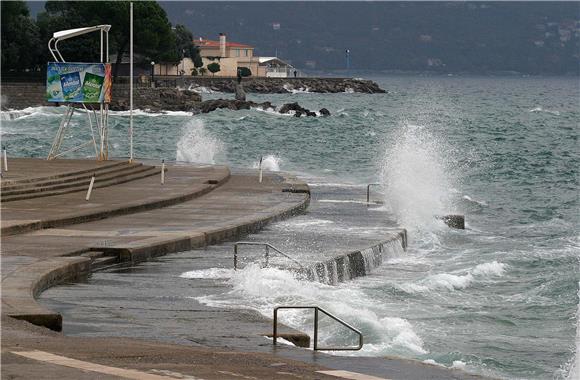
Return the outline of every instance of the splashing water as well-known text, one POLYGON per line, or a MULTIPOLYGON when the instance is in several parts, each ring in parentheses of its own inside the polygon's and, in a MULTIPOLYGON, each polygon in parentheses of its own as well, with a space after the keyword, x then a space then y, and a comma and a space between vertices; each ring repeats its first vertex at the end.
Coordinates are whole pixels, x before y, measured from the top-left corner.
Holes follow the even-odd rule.
POLYGON ((184 124, 182 136, 177 143, 176 161, 216 164, 216 155, 223 153, 223 144, 219 139, 212 136, 206 131, 204 124, 200 119, 194 119, 184 124))
POLYGON ((386 202, 402 224, 412 229, 430 229, 435 223, 435 216, 447 214, 451 211, 450 193, 452 188, 452 181, 450 176, 451 168, 444 154, 449 151, 425 126, 407 125, 395 136, 393 145, 387 149, 383 166, 382 181, 385 188, 386 202))
MULTIPOLYGON (((346 355, 381 355, 389 353, 408 354, 427 354, 423 341, 416 333, 413 325, 405 319, 397 317, 384 317, 385 313, 381 305, 370 306, 374 304, 361 290, 344 285, 332 286, 298 279, 290 272, 274 268, 261 268, 255 264, 249 264, 243 269, 231 273, 232 277, 228 281, 232 288, 231 292, 199 297, 195 299, 209 306, 219 307, 250 308, 256 309, 265 316, 271 317, 272 309, 281 304, 298 305, 315 304, 354 323, 356 327, 361 329, 367 340, 363 350, 346 355)), ((349 335, 345 336, 341 327, 329 320, 321 320, 325 325, 321 327, 319 339, 322 345, 349 345, 353 337, 349 335)), ((282 323, 295 328, 305 329, 313 323, 312 312, 296 310, 285 310, 280 316, 282 323)), ((197 273, 188 275, 188 277, 198 277, 197 273)))
MULTIPOLYGON (((282 161, 278 156, 272 155, 267 155, 263 157, 262 162, 262 169, 272 171, 280 171, 280 164, 282 161)), ((259 169, 259 160, 253 164, 253 168, 257 169, 258 167, 259 169)))

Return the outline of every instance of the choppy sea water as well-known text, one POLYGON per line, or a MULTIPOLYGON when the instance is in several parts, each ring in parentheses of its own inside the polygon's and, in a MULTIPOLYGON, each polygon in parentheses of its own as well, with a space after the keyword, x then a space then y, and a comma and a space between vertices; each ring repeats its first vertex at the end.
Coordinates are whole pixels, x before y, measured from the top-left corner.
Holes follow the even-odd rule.
MULTIPOLYGON (((504 378, 578 379, 579 247, 578 167, 580 163, 578 143, 579 97, 578 78, 500 78, 395 76, 374 78, 389 94, 327 94, 249 95, 256 101, 268 100, 279 105, 293 100, 310 109, 328 108, 333 115, 328 118, 296 118, 258 110, 217 112, 193 117, 185 113, 149 114, 140 111, 135 118, 135 156, 196 162, 224 163, 239 167, 255 167, 261 155, 269 169, 296 172, 317 188, 350 189, 376 182, 382 184, 386 211, 409 231, 409 249, 405 255, 386 262, 370 276, 331 288, 292 280, 286 273, 265 273, 266 285, 283 295, 289 289, 303 299, 318 299, 334 305, 334 311, 374 334, 362 355, 397 355, 504 378), (434 216, 452 212, 466 214, 466 231, 444 229, 434 216), (281 276, 288 276, 284 287, 276 287, 281 276)), ((64 109, 60 108, 38 108, 2 113, 2 142, 11 156, 46 156, 64 109)), ((111 118, 112 155, 127 156, 128 113, 114 113, 111 118)), ((88 140, 83 115, 74 116, 70 140, 88 140)), ((251 295, 255 282, 244 280, 243 275, 232 279, 234 288, 251 295)), ((205 98, 232 97, 226 94, 205 94, 205 98)), ((333 228, 325 223, 308 228, 333 228)))

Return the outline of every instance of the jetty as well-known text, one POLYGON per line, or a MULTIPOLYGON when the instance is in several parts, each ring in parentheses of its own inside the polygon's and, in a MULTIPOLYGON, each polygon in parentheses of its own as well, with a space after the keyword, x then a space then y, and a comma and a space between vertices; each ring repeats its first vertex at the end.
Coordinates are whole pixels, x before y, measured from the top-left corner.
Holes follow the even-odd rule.
MULTIPOLYGON (((318 379, 354 378, 367 379, 389 378, 396 379, 463 379, 480 377, 398 358, 370 358, 336 357, 288 346, 265 344, 258 351, 248 347, 242 351, 224 347, 178 345, 159 341, 116 337, 70 337, 62 334, 63 319, 60 314, 39 304, 37 298, 45 289, 60 284, 86 280, 92 272, 114 265, 134 265, 158 256, 189 250, 239 238, 262 228, 267 224, 304 211, 310 202, 310 190, 307 184, 288 174, 267 172, 259 182, 257 170, 234 173, 227 166, 211 165, 161 164, 147 161, 130 163, 124 160, 99 161, 85 160, 50 160, 10 158, 10 171, 4 171, 1 184, 2 366, 2 376, 7 378, 114 379, 174 379, 178 378, 213 379, 235 378, 318 379)), ((215 325, 236 327, 216 314, 215 325)), ((297 337, 305 334, 291 330, 290 335, 297 337)), ((211 324, 192 328, 212 329, 211 324)))

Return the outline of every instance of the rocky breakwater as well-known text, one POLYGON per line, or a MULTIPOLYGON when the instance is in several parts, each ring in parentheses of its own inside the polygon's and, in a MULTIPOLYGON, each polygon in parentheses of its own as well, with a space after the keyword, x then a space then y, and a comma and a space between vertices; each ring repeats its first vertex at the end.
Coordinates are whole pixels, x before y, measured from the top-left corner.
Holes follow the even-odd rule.
MULTIPOLYGON (((134 90, 134 108, 156 112, 164 110, 173 111, 189 111, 194 104, 202 100, 200 95, 194 91, 182 90, 172 87, 153 88, 145 87, 136 87, 134 90)), ((45 106, 56 106, 63 105, 63 103, 51 103, 47 102, 45 97, 46 91, 46 85, 35 83, 2 83, 2 93, 0 105, 2 110, 19 109, 23 109, 28 107, 45 106)), ((112 101, 109 108, 114 111, 125 111, 129 110, 130 104, 130 90, 128 85, 114 83, 112 90, 112 101)))
POLYGON ((252 101, 221 99, 217 99, 213 100, 209 100, 197 103, 192 108, 193 115, 204 113, 208 113, 220 109, 238 110, 256 108, 266 111, 275 112, 296 116, 294 117, 309 116, 313 117, 320 116, 330 116, 330 111, 325 108, 320 109, 318 112, 307 109, 301 106, 297 103, 287 103, 279 107, 278 107, 270 102, 257 103, 252 101))
MULTIPOLYGON (((198 104, 202 100, 200 95, 194 91, 182 90, 175 88, 138 88, 134 89, 134 109, 148 110, 153 112, 166 111, 189 111, 198 104)), ((113 96, 109 108, 114 111, 128 111, 130 106, 129 88, 124 86, 113 86, 113 96)))
MULTIPOLYGON (((247 78, 243 80, 244 91, 252 93, 278 93, 282 94, 287 93, 307 92, 318 93, 385 93, 386 91, 380 88, 377 83, 369 80, 346 78, 247 78)), ((186 88, 197 90, 207 90, 216 92, 235 93, 235 81, 230 78, 222 78, 192 77, 185 80, 186 88)))

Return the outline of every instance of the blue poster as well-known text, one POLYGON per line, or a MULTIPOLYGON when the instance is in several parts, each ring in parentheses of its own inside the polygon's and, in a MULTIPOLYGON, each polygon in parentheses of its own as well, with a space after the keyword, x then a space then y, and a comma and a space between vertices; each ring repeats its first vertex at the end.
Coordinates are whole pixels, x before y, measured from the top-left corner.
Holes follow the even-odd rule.
POLYGON ((66 102, 81 102, 83 98, 81 90, 81 80, 79 72, 71 72, 73 73, 61 74, 60 79, 62 90, 63 97, 66 102))

